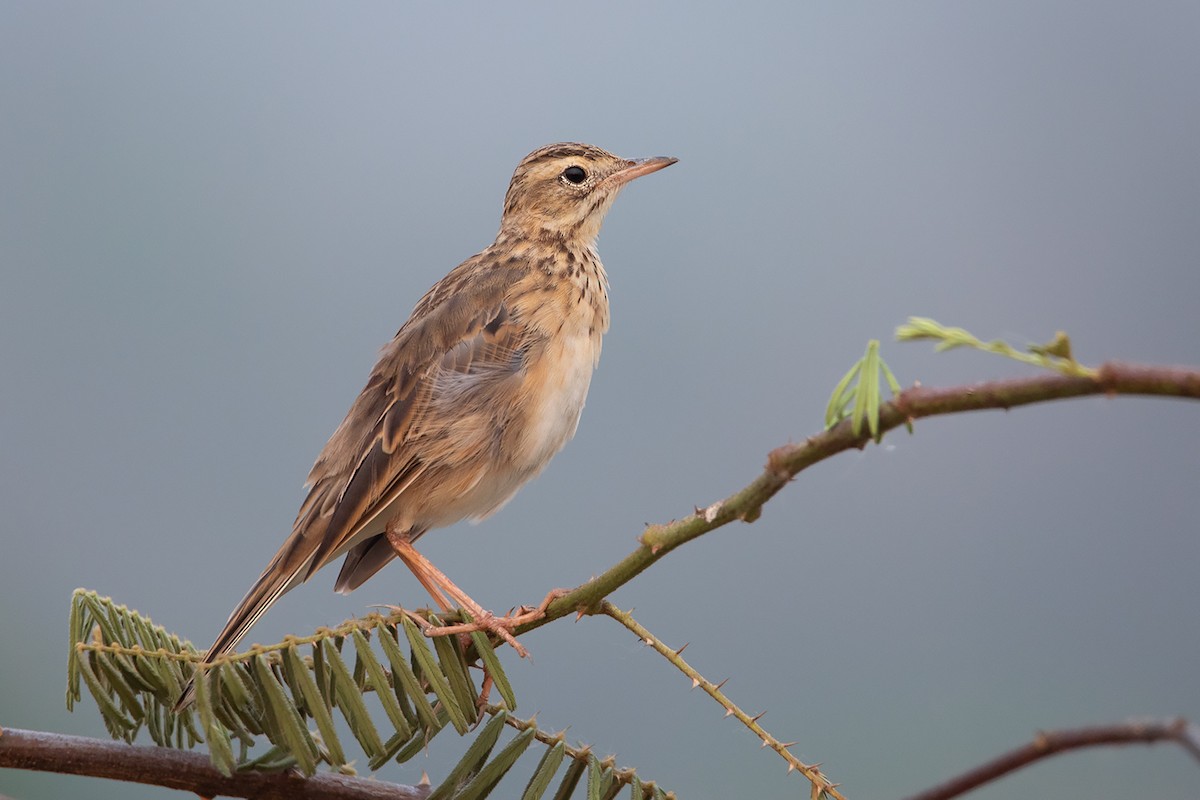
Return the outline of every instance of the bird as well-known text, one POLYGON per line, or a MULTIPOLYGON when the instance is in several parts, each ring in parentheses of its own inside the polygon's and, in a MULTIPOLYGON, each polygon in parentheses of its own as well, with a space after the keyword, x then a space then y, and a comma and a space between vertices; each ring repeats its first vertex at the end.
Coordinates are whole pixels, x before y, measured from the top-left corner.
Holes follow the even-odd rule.
MULTIPOLYGON (((424 533, 468 518, 479 521, 501 508, 525 483, 537 475, 575 433, 610 320, 607 275, 595 248, 602 223, 620 190, 632 180, 677 163, 671 156, 629 160, 589 144, 566 142, 539 147, 519 162, 506 191, 499 230, 492 245, 455 267, 419 300, 407 321, 381 353, 361 393, 321 451, 306 481, 307 493, 288 537, 234 610, 200 663, 207 665, 234 648, 266 611, 285 593, 311 578, 323 566, 345 557, 333 588, 343 595, 358 587, 398 556, 443 610, 454 600, 470 613, 473 623, 427 631, 427 635, 476 629, 495 633, 524 655, 510 630, 543 611, 550 597, 536 610, 499 617, 485 610, 412 547, 424 533)), ((175 706, 180 711, 194 698, 194 683, 189 683, 175 706)))

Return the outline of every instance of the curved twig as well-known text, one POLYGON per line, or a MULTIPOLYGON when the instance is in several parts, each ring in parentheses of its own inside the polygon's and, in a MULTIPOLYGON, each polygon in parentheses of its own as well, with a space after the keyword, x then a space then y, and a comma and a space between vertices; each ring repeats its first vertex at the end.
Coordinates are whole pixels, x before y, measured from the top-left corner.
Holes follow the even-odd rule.
MULTIPOLYGON (((846 450, 863 448, 873 437, 867 429, 855 435, 850 420, 846 420, 800 443, 781 446, 770 453, 764 471, 745 488, 684 518, 665 525, 649 525, 639 538, 640 546, 606 572, 565 593, 547 606, 545 616, 515 629, 520 634, 572 613, 597 613, 602 600, 678 546, 735 520, 751 522, 758 518, 762 505, 807 467, 846 450)), ((1005 409, 1049 401, 1097 394, 1177 397, 1200 400, 1200 369, 1141 365, 1107 362, 1091 376, 1047 374, 938 389, 913 386, 879 408, 880 434, 923 417, 990 409, 1005 409)))
POLYGON ((1011 772, 1043 759, 1071 750, 1088 747, 1130 744, 1151 744, 1164 741, 1176 742, 1200 761, 1200 729, 1183 718, 1162 721, 1132 721, 1127 723, 1053 731, 1039 732, 1032 742, 1002 755, 932 788, 911 796, 906 800, 949 800, 1011 772))

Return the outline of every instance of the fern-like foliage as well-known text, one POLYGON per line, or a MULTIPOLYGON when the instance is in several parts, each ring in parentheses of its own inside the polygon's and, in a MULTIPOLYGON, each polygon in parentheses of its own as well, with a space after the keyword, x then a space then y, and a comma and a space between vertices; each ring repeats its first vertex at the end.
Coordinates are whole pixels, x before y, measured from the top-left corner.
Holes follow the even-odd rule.
MULTIPOLYGON (((1097 371, 1078 362, 1073 357, 1070 340, 1066 333, 1059 331, 1051 341, 1041 345, 1028 345, 1023 351, 1001 340, 984 341, 962 328, 944 326, 929 318, 910 317, 906 323, 896 328, 895 335, 898 341, 933 340, 937 351, 966 347, 1000 355, 1016 361, 1054 371, 1066 376, 1096 378, 1097 371)), ((894 396, 902 392, 899 383, 879 353, 879 340, 869 340, 865 355, 852 366, 835 387, 826 410, 825 423, 828 430, 849 417, 854 435, 859 436, 865 424, 875 442, 880 442, 879 415, 883 399, 881 380, 885 381, 894 396)), ((907 421, 906 428, 912 433, 912 423, 907 421)))
POLYGON ((935 348, 938 352, 961 347, 966 347, 996 354, 1017 361, 1057 372, 1069 376, 1095 378, 1097 371, 1076 361, 1072 354, 1070 339, 1065 332, 1059 331, 1051 341, 1041 345, 1029 344, 1023 351, 1002 340, 984 341, 962 328, 944 326, 929 318, 910 317, 907 322, 896 329, 896 338, 901 341, 930 340, 937 342, 935 348))
POLYGON ((522 800, 541 798, 557 783, 553 798, 568 798, 586 774, 589 798, 614 798, 628 785, 631 800, 671 797, 652 783, 643 784, 633 770, 618 770, 610 760, 599 761, 586 747, 569 747, 562 734, 547 733, 509 713, 517 704, 491 642, 483 633, 472 634, 469 649, 454 635, 426 639, 407 613, 373 614, 303 638, 291 637, 279 644, 222 657, 204 666, 195 648, 144 617, 93 592, 78 589, 71 602, 67 705, 72 710, 86 684, 112 737, 131 742, 144 730, 157 745, 185 749, 206 742, 212 762, 225 775, 244 769, 294 769, 312 775, 322 763, 342 773, 355 773, 334 719, 340 715, 374 770, 392 760, 406 762, 447 726, 464 736, 488 717, 461 760, 429 797, 438 800, 485 797, 534 741, 547 748, 523 794, 522 800), (472 680, 470 667, 480 665, 489 677, 499 702, 489 705, 472 680), (173 708, 186 683, 195 679, 195 703, 177 714, 173 708), (516 733, 493 755, 506 726, 516 733), (270 745, 263 752, 251 753, 261 738, 270 745), (374 696, 375 714, 368 708, 367 697, 374 696))
POLYGON ((879 354, 879 340, 870 340, 864 355, 843 377, 836 386, 827 407, 825 419, 826 429, 831 428, 846 418, 850 418, 853 432, 856 436, 861 433, 862 427, 865 423, 877 444, 881 438, 879 427, 879 410, 882 402, 881 375, 894 395, 901 391, 899 383, 879 354))

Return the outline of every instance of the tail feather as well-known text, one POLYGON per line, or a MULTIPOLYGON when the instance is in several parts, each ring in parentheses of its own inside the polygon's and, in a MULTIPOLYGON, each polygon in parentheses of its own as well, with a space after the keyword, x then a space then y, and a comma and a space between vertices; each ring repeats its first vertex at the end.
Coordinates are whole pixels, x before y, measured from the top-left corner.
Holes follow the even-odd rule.
MULTIPOLYGON (((354 538, 420 474, 421 468, 409 467, 392 485, 384 496, 376 498, 370 508, 359 508, 365 500, 359 499, 358 516, 342 513, 346 492, 345 482, 340 479, 321 479, 315 482, 297 517, 291 534, 255 583, 234 610, 214 643, 204 656, 201 665, 208 664, 233 649, 249 630, 282 595, 305 580, 322 567, 349 549, 357 567, 348 564, 339 578, 339 591, 345 592, 367 579, 392 557, 385 537, 376 537, 376 547, 365 544, 353 548, 354 538)), ((194 678, 185 688, 175 706, 177 712, 194 701, 194 678)), ((355 474, 369 478, 373 473, 356 468, 355 474)), ((351 479, 351 486, 360 486, 351 479)), ((373 486, 368 480, 363 486, 373 486)))
POLYGON ((341 594, 348 594, 385 566, 395 557, 395 553, 385 534, 380 534, 358 544, 347 553, 346 558, 335 582, 334 590, 341 594))
MULTIPOLYGON (((303 580, 301 574, 307 563, 303 563, 285 571, 281 570, 281 551, 266 569, 232 612, 222 630, 202 659, 201 664, 210 664, 218 657, 232 650, 271 606, 285 593, 303 580)), ((193 677, 185 687, 175 706, 175 712, 180 711, 190 705, 195 695, 195 678, 193 677)))

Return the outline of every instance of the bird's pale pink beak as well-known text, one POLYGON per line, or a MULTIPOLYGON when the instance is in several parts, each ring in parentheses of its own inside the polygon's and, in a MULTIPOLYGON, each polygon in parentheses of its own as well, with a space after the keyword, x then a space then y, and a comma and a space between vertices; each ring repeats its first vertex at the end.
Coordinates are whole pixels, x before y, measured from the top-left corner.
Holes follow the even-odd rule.
POLYGON ((627 166, 611 174, 604 179, 605 183, 618 187, 634 179, 660 170, 677 162, 678 158, 668 157, 655 157, 639 160, 630 160, 627 166))

